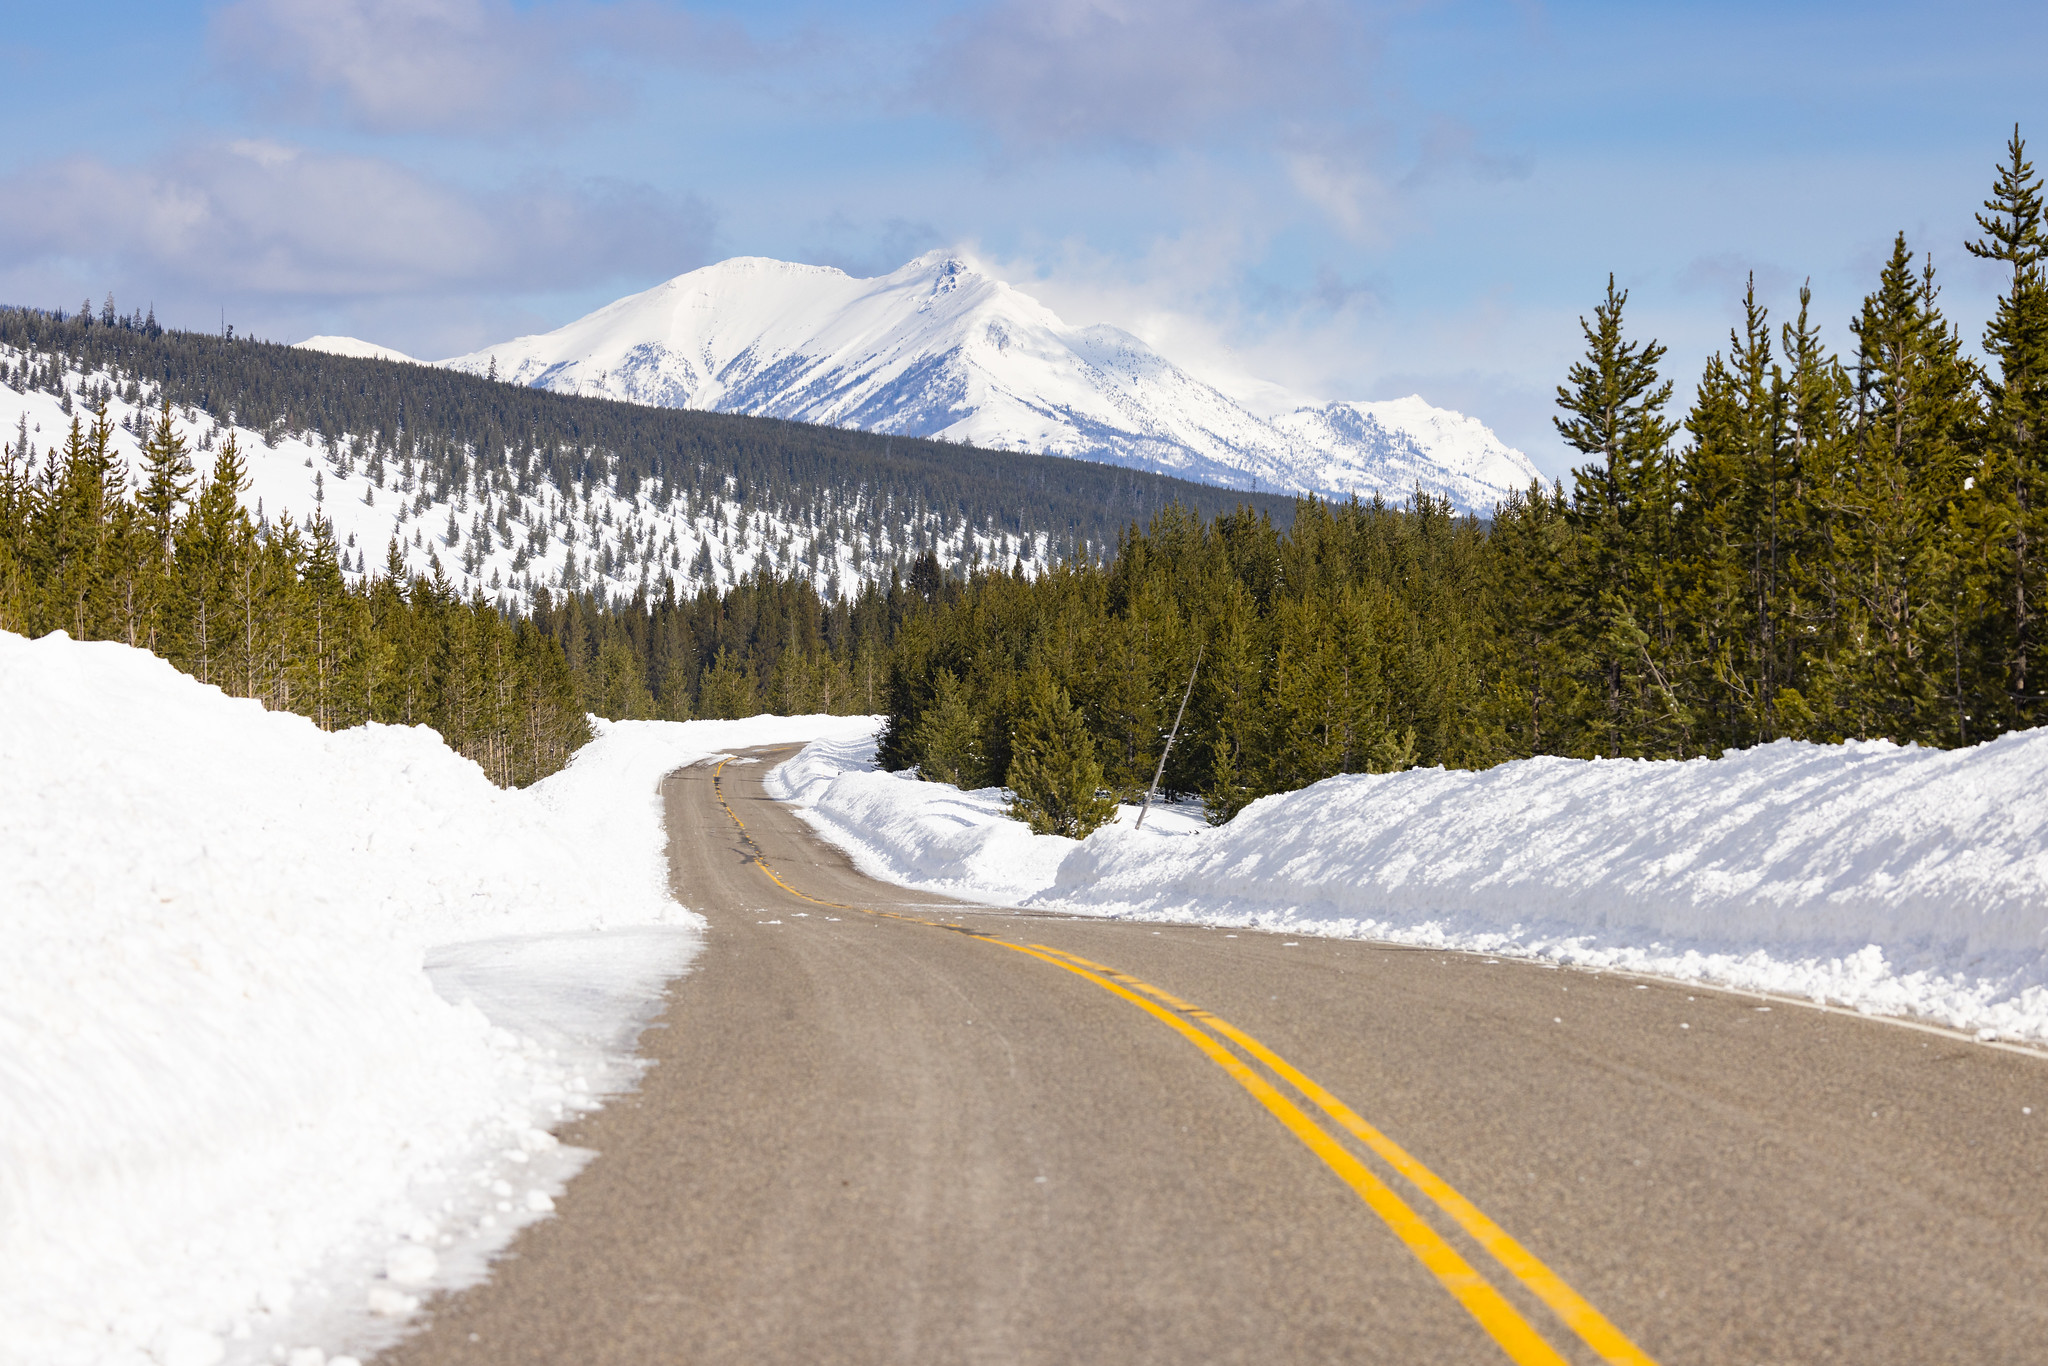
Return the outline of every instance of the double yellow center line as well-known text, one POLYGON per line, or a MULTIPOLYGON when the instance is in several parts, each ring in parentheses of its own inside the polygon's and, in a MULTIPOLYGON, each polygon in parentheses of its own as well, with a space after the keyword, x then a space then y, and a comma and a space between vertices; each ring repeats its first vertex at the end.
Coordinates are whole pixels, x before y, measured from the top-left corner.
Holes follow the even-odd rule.
POLYGON ((770 865, 722 791, 723 760, 713 774, 714 794, 739 830, 750 859, 771 881, 794 897, 820 906, 947 929, 1057 966, 1134 1005, 1185 1037, 1239 1084, 1356 1193, 1519 1366, 1568 1366, 1567 1362, 1493 1284, 1480 1274, 1437 1230, 1310 1113, 1225 1044, 1234 1045, 1294 1089, 1337 1127, 1357 1140, 1433 1203, 1606 1363, 1655 1366, 1655 1362, 1572 1287, 1449 1184, 1307 1075, 1249 1034, 1220 1017, 1130 975, 1046 945, 1014 943, 926 918, 821 900, 791 886, 770 865))

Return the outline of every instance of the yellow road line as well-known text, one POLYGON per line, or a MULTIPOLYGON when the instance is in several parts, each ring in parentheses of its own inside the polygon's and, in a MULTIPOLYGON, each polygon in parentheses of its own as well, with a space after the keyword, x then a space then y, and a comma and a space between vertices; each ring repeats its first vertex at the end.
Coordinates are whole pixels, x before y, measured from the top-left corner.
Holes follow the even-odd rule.
MULTIPOLYGON (((1222 1018, 1128 974, 1046 945, 1021 945, 971 931, 971 937, 1033 957, 1073 973, 1143 1009, 1184 1036, 1242 1086, 1357 1193, 1515 1362, 1525 1366, 1569 1366, 1489 1282, 1387 1185, 1271 1083, 1190 1020, 1199 1021, 1247 1051, 1308 1098, 1428 1196, 1604 1359, 1619 1366, 1656 1366, 1655 1362, 1572 1288, 1456 1190, 1342 1102, 1265 1045, 1222 1018)), ((752 862, 779 888, 811 904, 946 928, 939 921, 821 900, 790 886, 769 864, 722 793, 723 760, 714 771, 714 795, 750 846, 752 862)))
POLYGON ((1358 1138, 1437 1205, 1546 1305, 1605 1361, 1622 1366, 1656 1366, 1653 1360, 1553 1271, 1454 1188, 1347 1105, 1257 1039, 1218 1016, 1133 977, 1056 948, 1050 952, 1151 995, 1213 1029, 1241 1047, 1316 1104, 1323 1112, 1358 1138))
POLYGON ((1569 1366, 1565 1359, 1549 1345, 1507 1300, 1398 1195, 1267 1080, 1186 1019, 1127 988, 1039 946, 1016 945, 988 936, 975 936, 1060 967, 1140 1007, 1187 1038, 1254 1097, 1296 1137, 1350 1186, 1513 1360, 1523 1366, 1569 1366))

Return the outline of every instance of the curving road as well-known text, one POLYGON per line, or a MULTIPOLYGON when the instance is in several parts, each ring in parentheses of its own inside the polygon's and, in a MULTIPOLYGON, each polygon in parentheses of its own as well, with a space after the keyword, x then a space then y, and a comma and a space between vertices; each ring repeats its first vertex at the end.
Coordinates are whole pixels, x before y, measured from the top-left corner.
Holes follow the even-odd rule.
POLYGON ((601 1154, 559 1200, 559 1217, 526 1229, 486 1285, 435 1302, 429 1328, 379 1358, 386 1363, 768 1363, 1415 1362, 1907 1363, 2048 1361, 2048 1060, 1927 1031, 1682 986, 1373 944, 1027 915, 923 898, 867 880, 759 788, 782 749, 674 774, 665 787, 676 894, 710 918, 708 945, 642 1047, 657 1063, 642 1088, 562 1133, 601 1154))

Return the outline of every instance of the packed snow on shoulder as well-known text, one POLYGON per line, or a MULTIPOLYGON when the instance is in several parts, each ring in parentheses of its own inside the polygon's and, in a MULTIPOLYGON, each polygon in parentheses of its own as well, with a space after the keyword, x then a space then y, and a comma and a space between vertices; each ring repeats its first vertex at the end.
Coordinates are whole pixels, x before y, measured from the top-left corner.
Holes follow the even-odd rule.
POLYGON ((1846 1005, 1871 1013, 1920 1016, 1988 1037, 2048 1042, 2048 729, 1948 752, 1874 741, 1833 746, 1787 741, 1689 762, 1525 760, 1474 773, 1439 769, 1340 777, 1253 803, 1227 825, 1207 829, 1192 811, 1156 813, 1135 830, 1130 808, 1083 842, 1033 834, 1005 817, 1001 791, 967 792, 873 769, 873 744, 814 744, 776 774, 779 792, 870 875, 914 887, 1006 905, 1328 935, 1539 957, 1576 965, 1637 971, 1846 1005))
MULTIPOLYGON (((997 786, 967 792, 947 784, 920 781, 913 772, 881 772, 876 765, 877 737, 871 735, 813 742, 765 777, 764 789, 772 798, 794 804, 800 815, 872 877, 921 890, 1003 905, 1028 905, 1056 882, 1062 864, 1081 844, 1069 838, 1034 835, 1025 824, 1008 816, 1009 792, 997 786)), ((1207 828, 1199 806, 1159 805, 1144 814, 1142 836, 1166 833, 1184 835, 1207 828)), ((1141 809, 1121 804, 1106 830, 1135 828, 1141 809)))
POLYGON ((0 1363, 159 1363, 163 1366, 327 1360, 390 1342, 426 1293, 475 1281, 519 1226, 541 1217, 588 1154, 561 1147, 549 1130, 638 1078, 633 1042, 701 943, 701 920, 670 897, 658 782, 667 771, 734 746, 872 731, 872 719, 766 718, 734 723, 607 723, 565 771, 524 792, 501 791, 426 728, 370 726, 335 734, 223 694, 128 646, 0 636, 0 1122, 0 1363))

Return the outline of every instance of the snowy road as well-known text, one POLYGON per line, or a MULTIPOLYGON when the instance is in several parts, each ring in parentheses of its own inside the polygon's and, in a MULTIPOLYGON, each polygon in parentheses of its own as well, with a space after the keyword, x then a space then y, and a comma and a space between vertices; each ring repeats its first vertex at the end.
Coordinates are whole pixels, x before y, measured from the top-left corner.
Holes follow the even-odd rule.
POLYGON ((431 1329, 382 1357, 390 1363, 1598 1361, 1556 1306, 1617 1360, 1629 1343, 1657 1362, 2027 1360, 2048 1332, 2048 1230, 2039 1195, 2048 1157, 2048 1061, 1941 1034, 1634 978, 1372 944, 982 911, 872 883, 759 790, 763 764, 726 766, 721 783, 745 835, 718 801, 710 767, 682 770, 665 787, 678 897, 710 918, 707 947, 642 1050, 657 1063, 640 1090, 562 1132, 601 1154, 485 1284, 434 1305, 431 1329), (1424 1178, 1413 1182, 1286 1079, 1297 1067, 1465 1199, 1565 1286, 1538 1298, 1544 1278, 1424 1178), (1139 981, 1205 1009, 1271 1051, 1264 1062, 1205 1015, 1160 1008, 1139 981), (1076 958, 1130 975, 1091 980, 1076 958))

